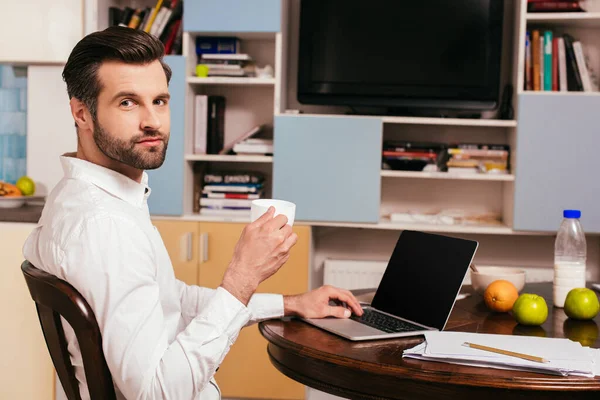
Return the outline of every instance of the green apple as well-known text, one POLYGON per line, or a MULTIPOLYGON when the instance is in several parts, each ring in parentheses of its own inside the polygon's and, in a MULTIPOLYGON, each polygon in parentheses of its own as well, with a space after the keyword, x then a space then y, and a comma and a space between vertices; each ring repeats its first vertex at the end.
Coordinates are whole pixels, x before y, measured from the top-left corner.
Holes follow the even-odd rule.
POLYGON ((515 318, 519 324, 530 326, 538 326, 544 323, 548 316, 548 308, 545 299, 541 296, 535 294, 523 293, 518 298, 513 305, 512 312, 515 318))
POLYGON ((580 320, 589 320, 594 318, 600 311, 600 303, 596 294, 593 290, 586 288, 575 288, 570 290, 566 298, 564 306, 564 311, 569 318, 580 320))

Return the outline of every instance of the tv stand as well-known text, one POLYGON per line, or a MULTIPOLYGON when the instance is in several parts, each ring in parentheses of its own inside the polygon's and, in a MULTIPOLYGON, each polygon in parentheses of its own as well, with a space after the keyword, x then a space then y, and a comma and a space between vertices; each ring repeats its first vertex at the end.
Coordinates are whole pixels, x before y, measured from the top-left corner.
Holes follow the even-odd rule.
POLYGON ((389 108, 385 114, 385 115, 390 116, 418 117, 431 118, 455 118, 478 119, 482 118, 480 113, 460 111, 447 111, 425 110, 419 110, 399 108, 389 108))

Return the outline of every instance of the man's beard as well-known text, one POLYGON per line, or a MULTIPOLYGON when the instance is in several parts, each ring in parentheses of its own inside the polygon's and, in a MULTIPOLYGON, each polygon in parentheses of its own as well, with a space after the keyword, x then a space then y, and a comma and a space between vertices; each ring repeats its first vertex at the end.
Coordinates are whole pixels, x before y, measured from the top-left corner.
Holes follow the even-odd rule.
POLYGON ((163 163, 165 159, 169 137, 159 131, 147 131, 143 134, 137 135, 126 141, 121 140, 112 136, 104 130, 96 119, 94 126, 93 138, 100 151, 106 156, 111 159, 140 170, 149 170, 159 168, 163 163), (159 138, 163 140, 163 144, 149 147, 143 146, 135 146, 141 140, 146 138, 159 138))

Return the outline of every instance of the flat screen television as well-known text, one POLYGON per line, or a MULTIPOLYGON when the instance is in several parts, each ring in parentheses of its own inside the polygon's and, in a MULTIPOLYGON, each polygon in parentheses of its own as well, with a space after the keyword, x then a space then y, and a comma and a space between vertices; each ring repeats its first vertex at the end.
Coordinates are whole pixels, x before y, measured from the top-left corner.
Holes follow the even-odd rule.
POLYGON ((337 105, 380 107, 390 110, 435 113, 450 110, 476 112, 496 109, 499 103, 504 0, 372 0, 368 1, 346 0, 301 0, 300 11, 297 100, 304 104, 337 105))

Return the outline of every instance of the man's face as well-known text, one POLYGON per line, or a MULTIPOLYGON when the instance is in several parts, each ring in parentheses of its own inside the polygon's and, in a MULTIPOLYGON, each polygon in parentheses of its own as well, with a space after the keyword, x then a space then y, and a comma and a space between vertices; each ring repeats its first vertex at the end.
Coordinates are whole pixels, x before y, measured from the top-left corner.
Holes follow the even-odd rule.
POLYGON ((168 86, 165 73, 159 61, 144 65, 134 65, 112 61, 103 63, 98 71, 98 78, 102 88, 99 94, 97 104, 97 114, 94 124, 93 138, 100 151, 111 159, 140 170, 154 169, 159 167, 164 163, 170 132, 170 118, 168 86))

